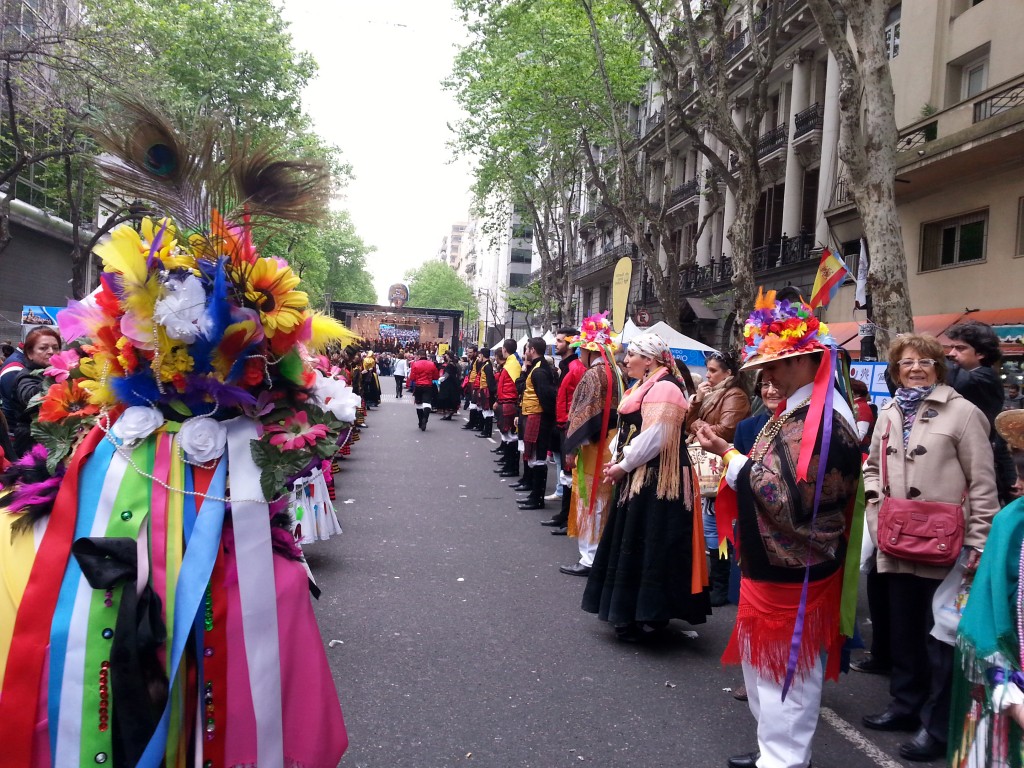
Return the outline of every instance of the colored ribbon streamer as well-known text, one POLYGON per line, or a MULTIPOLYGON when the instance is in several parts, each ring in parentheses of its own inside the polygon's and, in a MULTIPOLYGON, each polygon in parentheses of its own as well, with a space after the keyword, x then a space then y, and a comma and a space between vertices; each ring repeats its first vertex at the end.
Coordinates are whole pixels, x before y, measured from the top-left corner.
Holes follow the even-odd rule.
MULTIPOLYGON (((210 496, 204 499, 191 538, 185 551, 175 589, 176 597, 174 609, 173 631, 170 652, 169 679, 175 680, 185 649, 192 634, 193 624, 200 612, 220 545, 225 508, 224 503, 214 498, 223 498, 226 486, 227 463, 222 458, 218 463, 210 489, 210 496)), ((163 763, 165 750, 168 746, 168 737, 173 696, 169 697, 157 727, 138 763, 138 768, 158 768, 163 763)))
MULTIPOLYGON (((274 571, 269 506, 266 502, 232 501, 232 516, 242 617, 243 634, 255 715, 257 738, 257 764, 262 768, 284 768, 282 700, 275 575, 274 571)), ((252 459, 250 444, 258 435, 256 423, 244 416, 225 422, 228 429, 228 455, 231 468, 232 495, 242 499, 263 499, 260 481, 260 471, 252 459)))
MULTIPOLYGON (((806 478, 819 427, 821 431, 821 443, 810 527, 813 532, 819 508, 820 499, 827 467, 831 440, 833 417, 834 373, 836 369, 838 350, 834 347, 829 351, 828 358, 824 357, 816 375, 808 420, 815 425, 813 433, 805 428, 798 470, 798 481, 806 478), (816 410, 815 400, 820 403, 816 410), (819 399, 823 393, 823 402, 819 399)), ((810 560, 808 556, 806 564, 799 606, 795 623, 782 693, 782 701, 786 699, 794 678, 799 659, 804 629, 809 586, 810 560)))
POLYGON ((12 765, 25 766, 33 765, 33 745, 40 694, 40 686, 50 633, 50 626, 70 552, 78 504, 79 475, 83 464, 104 436, 100 428, 94 428, 87 436, 73 457, 57 497, 47 530, 34 563, 22 600, 15 624, 0 703, 0 720, 5 726, 4 758, 12 765))

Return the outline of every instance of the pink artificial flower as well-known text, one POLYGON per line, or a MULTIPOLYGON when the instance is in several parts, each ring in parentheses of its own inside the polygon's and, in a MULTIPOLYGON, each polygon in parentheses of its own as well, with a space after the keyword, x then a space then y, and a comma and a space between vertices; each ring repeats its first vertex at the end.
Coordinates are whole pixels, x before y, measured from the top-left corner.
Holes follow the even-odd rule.
POLYGON ((44 370, 44 375, 53 379, 59 383, 63 383, 68 379, 71 369, 77 366, 80 358, 78 354, 75 350, 71 349, 61 352, 59 352, 51 356, 48 368, 44 370))
POLYGON ((307 446, 313 446, 318 440, 327 436, 328 432, 327 426, 322 424, 310 425, 306 411, 299 411, 293 415, 288 417, 279 424, 271 424, 266 426, 266 431, 272 433, 270 443, 277 446, 283 451, 299 450, 307 446))

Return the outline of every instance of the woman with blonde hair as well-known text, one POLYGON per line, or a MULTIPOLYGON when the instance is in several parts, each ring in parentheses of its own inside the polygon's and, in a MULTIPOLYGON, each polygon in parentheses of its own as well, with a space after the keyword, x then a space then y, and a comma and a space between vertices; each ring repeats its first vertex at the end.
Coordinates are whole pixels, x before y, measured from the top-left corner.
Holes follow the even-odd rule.
POLYGON ((695 624, 704 623, 710 611, 699 519, 694 513, 695 491, 684 435, 684 420, 688 405, 669 347, 659 335, 648 332, 630 341, 625 358, 626 374, 637 382, 625 392, 618 408, 619 430, 612 448, 612 460, 603 467, 603 481, 618 485, 616 502, 612 508, 591 569, 582 602, 583 609, 614 625, 618 639, 632 643, 666 627, 673 617, 695 624))

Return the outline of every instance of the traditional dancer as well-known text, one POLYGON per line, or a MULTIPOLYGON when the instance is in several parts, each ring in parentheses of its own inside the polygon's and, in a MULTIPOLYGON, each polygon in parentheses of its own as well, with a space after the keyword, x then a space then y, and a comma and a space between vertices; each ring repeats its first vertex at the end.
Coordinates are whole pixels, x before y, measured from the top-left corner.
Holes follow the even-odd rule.
POLYGON ((518 394, 516 383, 522 371, 522 367, 517 354, 517 346, 514 339, 506 339, 498 352, 502 357, 501 366, 496 385, 496 403, 495 412, 501 441, 498 447, 499 459, 499 468, 495 470, 501 477, 519 477, 519 464, 518 437, 516 433, 516 418, 518 406, 518 394))
POLYGON ((434 382, 439 376, 439 371, 434 362, 429 359, 426 349, 420 349, 417 354, 417 358, 410 367, 409 378, 409 387, 413 391, 419 429, 425 432, 433 404, 434 396, 436 391, 434 382))
POLYGON ((482 364, 477 347, 471 346, 467 352, 469 363, 466 388, 467 393, 469 420, 461 429, 470 430, 477 430, 482 424, 482 417, 478 404, 476 403, 477 391, 479 385, 480 371, 482 364))
POLYGON ((476 401, 481 414, 480 433, 477 437, 486 438, 491 438, 493 431, 494 414, 493 405, 495 401, 497 383, 493 365, 490 359, 490 350, 485 348, 480 350, 478 359, 480 363, 476 401))
POLYGON ((612 499, 612 485, 602 482, 601 474, 604 466, 611 461, 610 439, 616 435, 618 405, 622 394, 622 383, 614 358, 617 345, 611 338, 612 327, 605 314, 584 319, 581 332, 570 345, 579 351, 579 359, 586 371, 575 388, 568 414, 568 426, 562 444, 566 465, 572 468, 571 484, 563 493, 572 499, 568 520, 568 535, 577 537, 580 559, 573 565, 560 567, 561 573, 584 576, 590 573, 612 499))
POLYGON ((741 664, 751 712, 757 720, 758 751, 729 758, 729 768, 803 768, 809 765, 824 679, 837 679, 844 636, 852 636, 859 551, 851 553, 844 596, 844 574, 853 521, 859 542, 863 510, 854 510, 861 476, 859 440, 851 407, 834 385, 838 349, 827 329, 804 302, 775 301, 775 291, 760 297, 744 328, 744 368, 762 368, 762 380, 771 383, 786 399, 758 436, 748 458, 734 449, 708 425, 696 433, 704 449, 725 457, 727 469, 717 506, 719 533, 737 545, 743 575, 736 624, 722 661, 741 664), (734 536, 732 523, 738 513, 738 535, 734 536))

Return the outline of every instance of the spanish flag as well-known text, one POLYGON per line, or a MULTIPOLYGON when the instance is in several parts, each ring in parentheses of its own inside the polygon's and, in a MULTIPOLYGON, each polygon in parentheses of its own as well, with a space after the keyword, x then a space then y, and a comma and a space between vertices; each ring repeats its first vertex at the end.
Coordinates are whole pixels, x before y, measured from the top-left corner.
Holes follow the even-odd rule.
POLYGON ((823 248, 819 267, 815 279, 809 304, 811 308, 824 307, 832 300, 846 277, 850 273, 848 268, 840 257, 831 252, 828 248, 823 248))

